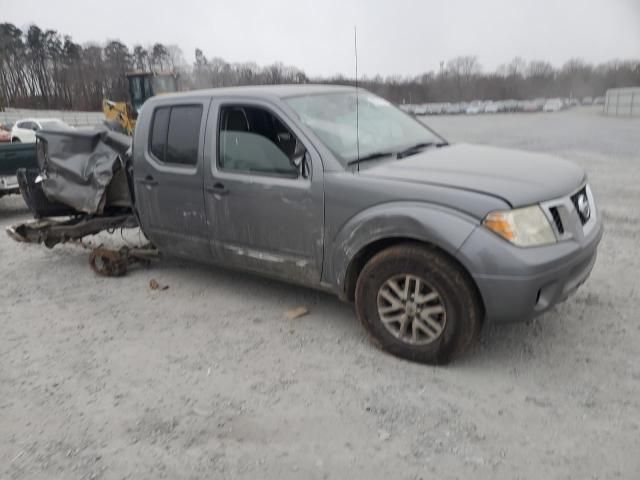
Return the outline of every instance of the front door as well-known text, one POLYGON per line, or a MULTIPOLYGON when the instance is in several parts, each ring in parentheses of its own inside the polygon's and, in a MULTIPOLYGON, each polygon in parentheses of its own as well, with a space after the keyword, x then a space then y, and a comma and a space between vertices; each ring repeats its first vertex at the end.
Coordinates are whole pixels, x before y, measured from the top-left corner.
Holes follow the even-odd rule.
POLYGON ((183 105, 177 104, 155 106, 153 114, 144 118, 150 125, 139 125, 134 142, 144 144, 145 148, 134 148, 134 176, 136 199, 143 229, 153 243, 161 249, 178 256, 210 260, 210 252, 207 223, 204 205, 203 180, 203 150, 204 126, 209 99, 198 102, 190 102, 183 105), (149 138, 141 138, 139 132, 148 132, 149 138))
POLYGON ((233 266, 282 277, 297 282, 313 285, 320 283, 323 253, 323 226, 324 218, 323 171, 320 157, 300 132, 276 106, 255 101, 223 102, 212 105, 208 124, 217 129, 217 135, 210 136, 216 141, 206 148, 211 153, 210 164, 205 175, 205 196, 207 211, 210 220, 213 251, 218 260, 233 266))

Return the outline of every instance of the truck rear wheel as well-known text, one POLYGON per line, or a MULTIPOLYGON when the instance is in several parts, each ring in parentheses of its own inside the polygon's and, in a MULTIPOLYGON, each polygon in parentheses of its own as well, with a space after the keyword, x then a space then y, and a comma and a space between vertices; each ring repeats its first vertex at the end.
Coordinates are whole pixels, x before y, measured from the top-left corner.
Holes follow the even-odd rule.
POLYGON ((477 337, 482 323, 482 307, 474 286, 464 270, 442 252, 421 245, 408 243, 388 248, 371 258, 360 273, 356 287, 355 302, 358 318, 381 348, 397 356, 413 361, 431 364, 444 364, 465 351, 477 337))

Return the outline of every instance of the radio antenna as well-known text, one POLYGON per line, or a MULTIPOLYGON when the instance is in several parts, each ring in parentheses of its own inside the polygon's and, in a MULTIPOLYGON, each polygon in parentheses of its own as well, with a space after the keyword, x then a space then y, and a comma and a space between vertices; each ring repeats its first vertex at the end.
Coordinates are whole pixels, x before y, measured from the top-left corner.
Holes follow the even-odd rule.
POLYGON ((354 42, 355 64, 355 77, 356 99, 356 135, 357 157, 358 161, 357 165, 357 169, 359 173, 359 161, 360 157, 359 140, 359 100, 358 77, 358 65, 357 42, 357 28, 358 27, 354 26, 354 42))

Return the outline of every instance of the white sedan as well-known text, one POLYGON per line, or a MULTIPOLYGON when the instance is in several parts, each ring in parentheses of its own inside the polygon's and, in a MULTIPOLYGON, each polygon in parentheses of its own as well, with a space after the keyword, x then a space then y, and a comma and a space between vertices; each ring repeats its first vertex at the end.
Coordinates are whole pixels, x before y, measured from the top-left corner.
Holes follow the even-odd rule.
POLYGON ((543 107, 543 111, 546 112, 556 112, 561 110, 564 108, 564 104, 562 100, 560 99, 551 99, 546 101, 543 107))
POLYGON ((40 130, 67 130, 73 128, 61 120, 54 118, 35 118, 31 119, 24 119, 16 121, 11 131, 11 143, 35 143, 36 139, 36 132, 40 130))

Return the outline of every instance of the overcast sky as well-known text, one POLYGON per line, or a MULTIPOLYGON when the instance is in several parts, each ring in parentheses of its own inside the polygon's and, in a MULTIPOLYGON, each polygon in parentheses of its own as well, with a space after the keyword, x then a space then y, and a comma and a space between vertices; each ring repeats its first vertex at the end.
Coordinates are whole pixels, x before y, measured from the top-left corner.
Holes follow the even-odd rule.
POLYGON ((207 57, 219 56, 230 62, 256 61, 260 66, 278 61, 299 67, 311 76, 341 73, 352 76, 354 71, 353 28, 357 24, 358 36, 359 70, 361 74, 412 75, 439 68, 439 62, 460 55, 477 55, 484 70, 491 70, 517 56, 530 60, 543 58, 558 67, 570 57, 579 57, 594 63, 616 58, 640 58, 640 0, 279 0, 103 0, 0 0, 0 21, 8 21, 22 27, 32 23, 70 35, 79 43, 118 39, 129 45, 159 42, 180 45, 188 61, 192 62, 196 46, 201 48, 207 57))

